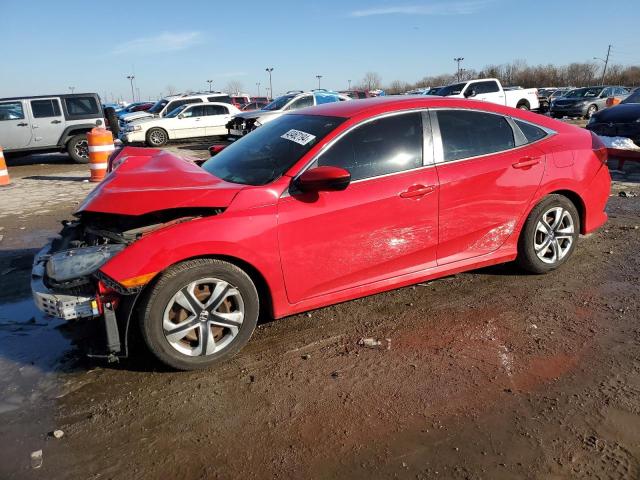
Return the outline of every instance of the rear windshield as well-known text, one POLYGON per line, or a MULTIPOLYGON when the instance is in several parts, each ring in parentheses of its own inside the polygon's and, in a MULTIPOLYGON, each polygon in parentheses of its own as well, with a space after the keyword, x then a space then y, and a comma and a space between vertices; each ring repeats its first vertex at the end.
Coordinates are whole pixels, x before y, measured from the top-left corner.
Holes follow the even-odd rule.
POLYGON ((228 182, 251 185, 264 185, 280 177, 316 144, 345 120, 345 118, 310 115, 287 114, 265 124, 229 146, 203 164, 203 168, 208 172, 228 182))
POLYGON ((440 96, 444 96, 455 95, 460 94, 466 85, 466 83, 457 83, 459 84, 455 84, 443 87, 436 92, 435 94, 440 96))

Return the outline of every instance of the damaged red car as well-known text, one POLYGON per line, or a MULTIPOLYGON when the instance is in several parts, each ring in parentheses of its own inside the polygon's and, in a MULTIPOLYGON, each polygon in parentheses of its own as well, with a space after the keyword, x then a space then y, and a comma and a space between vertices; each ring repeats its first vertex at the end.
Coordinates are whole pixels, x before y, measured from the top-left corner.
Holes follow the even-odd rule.
POLYGON ((579 235, 594 231, 606 221, 605 207, 610 188, 606 149, 592 133, 530 112, 475 101, 441 98, 384 97, 353 102, 339 102, 297 111, 268 123, 218 153, 200 167, 165 151, 126 147, 112 159, 113 170, 87 198, 56 239, 35 257, 31 287, 36 303, 45 313, 70 320, 92 318, 103 323, 105 356, 125 356, 133 322, 138 322, 146 345, 157 358, 171 367, 188 370, 213 365, 236 353, 249 341, 260 314, 278 318, 438 277, 503 262, 515 261, 528 272, 545 273, 566 263, 575 250, 579 235))

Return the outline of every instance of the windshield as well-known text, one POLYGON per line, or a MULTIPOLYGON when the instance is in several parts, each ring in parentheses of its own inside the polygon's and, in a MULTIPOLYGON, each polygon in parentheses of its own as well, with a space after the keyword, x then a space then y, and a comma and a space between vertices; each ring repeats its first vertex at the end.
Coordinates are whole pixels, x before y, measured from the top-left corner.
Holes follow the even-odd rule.
POLYGON ((202 169, 228 182, 250 185, 264 185, 280 177, 317 143, 346 119, 338 117, 288 114, 270 122, 257 129, 229 146, 203 164, 202 169))
POLYGON ((184 110, 189 106, 188 104, 184 104, 174 109, 164 117, 167 118, 174 118, 176 117, 184 110))
POLYGON ((443 87, 436 92, 435 94, 440 96, 444 96, 455 95, 460 94, 466 85, 466 83, 457 83, 459 84, 455 84, 443 87))
POLYGON ((269 110, 269 111, 282 109, 290 100, 294 98, 298 94, 291 94, 289 95, 285 95, 277 98, 263 108, 263 110, 269 110))
POLYGON ((164 99, 157 101, 148 111, 149 113, 158 114, 161 112, 168 103, 168 100, 164 99))
POLYGON ((564 95, 566 99, 567 98, 591 98, 599 96, 603 89, 604 88, 595 87, 593 88, 582 88, 573 90, 564 95))
POLYGON ((628 97, 621 102, 622 103, 640 103, 640 90, 636 90, 628 97))

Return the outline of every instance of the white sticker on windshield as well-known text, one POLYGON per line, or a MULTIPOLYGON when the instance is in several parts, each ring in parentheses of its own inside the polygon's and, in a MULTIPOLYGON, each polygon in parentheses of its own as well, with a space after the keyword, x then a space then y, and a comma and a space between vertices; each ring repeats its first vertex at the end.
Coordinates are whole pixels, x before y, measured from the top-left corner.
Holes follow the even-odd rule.
POLYGON ((301 145, 305 145, 312 141, 316 138, 314 135, 301 131, 295 129, 291 129, 280 137, 297 143, 301 145))

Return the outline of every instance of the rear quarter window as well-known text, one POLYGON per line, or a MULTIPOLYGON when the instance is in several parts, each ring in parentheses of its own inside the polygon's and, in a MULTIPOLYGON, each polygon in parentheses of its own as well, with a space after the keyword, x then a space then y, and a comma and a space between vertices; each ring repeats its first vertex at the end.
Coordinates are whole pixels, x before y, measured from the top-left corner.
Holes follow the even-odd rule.
POLYGON ((86 118, 96 116, 102 116, 97 102, 94 97, 86 96, 79 96, 77 97, 68 97, 64 99, 66 110, 69 117, 86 118))
POLYGON ((528 144, 542 139, 546 137, 547 133, 542 129, 534 125, 518 120, 514 119, 515 123, 520 129, 526 138, 528 144))

